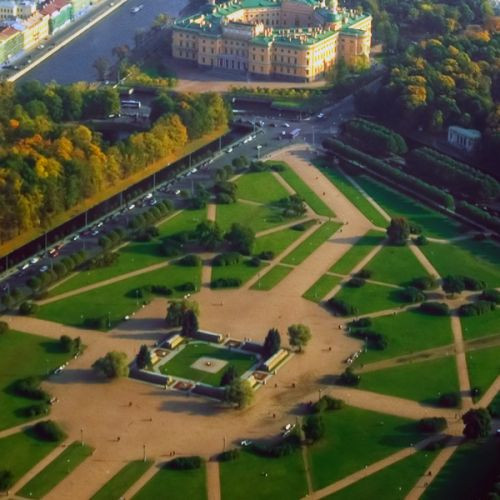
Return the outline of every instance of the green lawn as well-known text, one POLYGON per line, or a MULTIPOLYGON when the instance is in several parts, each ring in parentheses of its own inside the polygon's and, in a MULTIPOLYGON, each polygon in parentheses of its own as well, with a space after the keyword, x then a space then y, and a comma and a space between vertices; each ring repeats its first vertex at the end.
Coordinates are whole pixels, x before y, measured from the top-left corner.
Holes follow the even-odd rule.
POLYGON ((500 346, 488 348, 466 352, 466 357, 471 388, 479 387, 483 394, 487 390, 500 374, 500 346))
POLYGON ((471 240, 458 242, 451 244, 430 243, 421 247, 420 248, 442 277, 451 274, 459 274, 473 277, 485 281, 489 287, 500 287, 500 247, 494 243, 488 242, 479 242, 471 240))
POLYGON ((376 226, 384 228, 388 227, 388 222, 382 215, 354 185, 335 167, 321 167, 320 170, 359 211, 371 222, 376 226))
POLYGON ((362 374, 359 388, 375 392, 418 401, 422 403, 432 405, 436 404, 440 394, 459 391, 455 359, 453 355, 428 361, 417 362, 389 368, 362 374))
POLYGON ((365 499, 374 498, 388 500, 400 500, 406 497, 406 496, 436 457, 436 452, 420 451, 408 457, 367 477, 362 479, 351 485, 325 498, 329 500, 342 500, 365 499))
POLYGON ((134 291, 138 288, 150 285, 164 285, 173 289, 174 293, 170 297, 181 297, 187 292, 181 291, 175 291, 174 288, 187 282, 192 282, 199 290, 201 277, 201 267, 186 267, 170 265, 163 268, 120 281, 44 305, 39 310, 38 317, 65 324, 80 327, 85 325, 85 319, 107 317, 109 313, 109 323, 111 328, 123 320, 126 315, 130 315, 141 307, 143 299, 138 299, 134 291))
POLYGON ((77 467, 92 454, 93 450, 90 446, 84 445, 82 446, 80 442, 75 442, 70 445, 57 457, 28 482, 17 494, 29 498, 42 498, 73 471, 77 467))
POLYGON ((131 462, 126 465, 105 484, 96 494, 91 497, 91 500, 119 500, 130 487, 139 480, 140 477, 151 467, 152 463, 151 461, 136 460, 131 462))
POLYGON ((241 263, 224 266, 216 266, 212 267, 211 279, 214 280, 222 278, 240 278, 243 285, 245 283, 261 270, 268 265, 264 260, 260 265, 256 267, 249 264, 250 259, 245 259, 240 262, 241 263))
POLYGON ((460 500, 483 499, 488 498, 488 492, 498 476, 498 463, 500 463, 500 448, 497 440, 493 437, 485 442, 469 442, 462 445, 455 452, 440 471, 436 477, 422 495, 422 500, 440 500, 447 499, 460 500))
POLYGON ((388 341, 388 346, 383 350, 369 350, 360 357, 359 361, 365 364, 372 362, 395 357, 453 343, 453 338, 450 319, 446 317, 433 316, 424 314, 416 310, 401 312, 395 316, 391 315, 374 318, 370 329, 384 335, 388 341))
POLYGON ((356 265, 373 250, 374 247, 381 244, 385 239, 385 235, 377 231, 371 230, 358 240, 331 268, 329 271, 345 275, 349 274, 356 265))
POLYGON ((484 314, 480 316, 462 317, 460 319, 462 326, 462 330, 464 339, 469 340, 490 335, 500 334, 500 308, 497 307, 495 310, 484 314))
POLYGON ((238 223, 250 227, 256 232, 261 231, 293 221, 294 219, 284 218, 278 208, 268 205, 256 205, 239 201, 235 203, 219 205, 217 206, 216 219, 222 230, 227 231, 233 223, 238 223))
POLYGON ((305 299, 318 303, 340 282, 340 278, 338 277, 327 274, 325 274, 318 279, 303 295, 305 299))
POLYGON ((291 186, 293 190, 303 198, 307 205, 309 205, 313 211, 319 215, 329 217, 334 217, 335 215, 333 212, 316 194, 302 179, 299 175, 294 172, 287 164, 285 170, 278 174, 291 186))
POLYGON ((459 236, 463 234, 459 224, 451 219, 442 214, 427 207, 403 193, 397 192, 377 181, 367 176, 363 175, 354 178, 364 190, 391 216, 403 216, 416 223, 422 226, 425 235, 439 238, 449 238, 459 236))
POLYGON ((270 290, 286 277, 294 268, 280 265, 276 265, 254 283, 251 288, 255 290, 259 290, 266 291, 270 290))
POLYGON ((376 254, 373 259, 369 261, 365 268, 372 271, 371 279, 378 281, 396 284, 401 286, 405 285, 414 278, 429 275, 408 246, 391 246, 384 246, 381 251, 376 254))
POLYGON ((146 267, 166 261, 168 259, 161 252, 161 238, 171 236, 176 233, 193 230, 199 222, 206 218, 206 209, 200 210, 187 210, 179 212, 158 226, 160 233, 160 237, 149 242, 131 242, 118 251, 119 258, 116 264, 107 267, 80 272, 51 290, 50 295, 53 296, 70 291, 99 282, 146 267))
POLYGON ((288 500, 297 500, 307 495, 307 486, 302 455, 299 451, 287 456, 279 458, 269 458, 257 456, 242 449, 239 459, 220 463, 221 500, 273 500, 281 498, 288 500))
POLYGON ((301 263, 318 248, 324 243, 341 227, 341 223, 331 222, 325 222, 318 227, 314 232, 303 241, 281 261, 286 264, 297 265, 301 263))
POLYGON ((149 500, 156 499, 181 500, 206 500, 207 496, 206 488, 205 467, 193 470, 182 470, 160 469, 152 478, 137 494, 133 496, 133 500, 149 500))
POLYGON ((282 230, 278 231, 256 238, 254 248, 254 254, 257 255, 264 251, 272 251, 276 257, 280 254, 294 242, 303 235, 303 231, 296 230, 291 228, 287 228, 282 230))
POLYGON ((37 403, 37 401, 17 396, 13 392, 10 387, 15 380, 31 376, 43 376, 67 361, 71 356, 67 353, 62 351, 59 342, 49 338, 15 331, 10 331, 0 336, 0 430, 22 424, 30 419, 23 416, 23 409, 37 403))
POLYGON ((237 193, 238 198, 252 201, 264 204, 272 203, 289 196, 288 192, 273 175, 271 172, 250 172, 239 177, 235 182, 238 188, 237 193))
POLYGON ((410 420, 390 415, 373 412, 352 407, 346 407, 341 410, 324 413, 323 417, 326 429, 325 436, 322 440, 308 448, 308 456, 314 489, 320 489, 353 473, 399 450, 419 441, 415 423, 410 420))
POLYGON ((402 305, 399 295, 399 289, 390 288, 386 286, 371 283, 367 283, 359 288, 352 288, 344 285, 341 290, 334 297, 343 300, 358 308, 358 315, 368 314, 373 312, 396 308, 402 305))
POLYGON ((159 368, 162 373, 201 382, 215 386, 219 385, 222 374, 230 363, 233 365, 240 376, 252 367, 256 362, 255 356, 222 348, 216 347, 207 343, 194 341, 189 343, 175 356, 169 361, 159 368), (211 373, 196 369, 190 366, 201 357, 210 357, 222 360, 228 362, 225 366, 215 373, 211 373))
POLYGON ((41 460, 58 446, 58 443, 38 440, 30 430, 24 432, 16 433, 0 439, 0 468, 11 471, 14 477, 14 484, 41 460))

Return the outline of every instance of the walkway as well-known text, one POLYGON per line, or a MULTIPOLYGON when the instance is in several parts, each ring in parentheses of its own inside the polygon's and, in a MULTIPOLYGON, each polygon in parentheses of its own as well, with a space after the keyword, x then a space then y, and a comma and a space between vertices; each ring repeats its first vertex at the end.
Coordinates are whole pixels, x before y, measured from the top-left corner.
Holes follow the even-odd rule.
POLYGON ((219 462, 215 460, 210 460, 206 462, 206 472, 207 494, 207 500, 221 500, 220 474, 219 467, 219 462))

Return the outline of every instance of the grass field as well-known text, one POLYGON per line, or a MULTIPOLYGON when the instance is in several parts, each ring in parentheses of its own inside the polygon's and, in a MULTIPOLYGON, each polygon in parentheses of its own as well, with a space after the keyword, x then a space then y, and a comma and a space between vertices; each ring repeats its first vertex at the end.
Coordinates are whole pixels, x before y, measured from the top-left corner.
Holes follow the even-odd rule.
MULTIPOLYGON (((161 252, 161 240, 158 238, 148 242, 131 242, 117 251, 119 256, 117 263, 111 266, 92 270, 79 272, 50 291, 50 295, 53 296, 96 283, 149 266, 168 260, 161 252)), ((197 224, 206 218, 206 209, 201 210, 187 210, 179 212, 158 226, 160 233, 160 238, 171 236, 176 233, 193 230, 197 224)))
POLYGON ((168 500, 206 500, 207 496, 206 490, 205 467, 193 470, 180 470, 160 469, 152 478, 137 494, 132 497, 133 500, 147 500, 168 498, 168 500))
POLYGON ((294 219, 284 218, 278 209, 269 205, 256 205, 239 201, 232 204, 217 205, 216 219, 222 230, 227 231, 233 223, 238 223, 252 228, 256 233, 267 229, 293 221, 294 219))
POLYGON ((338 277, 327 274, 325 274, 318 279, 302 296, 306 299, 317 303, 321 302, 324 297, 342 280, 338 277))
POLYGON ((414 278, 428 275, 428 274, 408 246, 394 246, 384 246, 365 267, 372 272, 371 279, 378 281, 396 284, 401 286, 405 285, 414 278))
POLYGON ((250 172, 239 177, 235 182, 238 188, 237 193, 238 198, 264 204, 272 203, 289 196, 288 192, 273 175, 271 172, 250 172))
POLYGON ((23 409, 37 403, 37 401, 17 396, 13 392, 9 386, 16 380, 30 376, 46 376, 48 372, 58 367, 70 358, 69 354, 62 351, 59 342, 46 337, 33 335, 16 331, 10 331, 0 336, 0 430, 20 424, 30 419, 23 416, 23 409))
POLYGON ((47 304, 41 307, 37 316, 41 318, 73 326, 80 327, 85 325, 85 320, 91 318, 109 317, 109 324, 111 328, 123 320, 126 315, 130 315, 141 307, 143 299, 138 299, 135 293, 136 288, 151 285, 164 285, 172 288, 175 292, 169 297, 176 297, 183 296, 186 292, 174 290, 178 286, 190 281, 199 289, 201 277, 201 267, 186 267, 170 265, 163 268, 110 284, 76 295, 47 304))
POLYGON ((367 283, 359 288, 353 288, 345 286, 334 296, 337 298, 343 300, 357 307, 359 315, 369 314, 373 312, 391 309, 399 307, 402 303, 399 297, 399 289, 390 288, 386 286, 371 283, 367 283))
POLYGON ((280 254, 294 242, 303 235, 303 232, 295 229, 288 228, 278 231, 256 238, 254 248, 254 254, 257 255, 264 251, 272 251, 276 257, 280 254))
POLYGON ((379 233, 381 232, 371 230, 357 241, 330 269, 331 272, 348 275, 352 270, 363 258, 367 256, 374 247, 381 244, 385 239, 385 234, 379 233))
POLYGON ((307 486, 303 461, 301 453, 297 452, 281 458, 270 458, 260 457, 249 452, 242 451, 238 459, 220 463, 221 494, 222 500, 273 500, 281 498, 289 500, 297 500, 305 496, 307 492, 307 486))
POLYGON ((424 404, 432 405, 436 404, 440 394, 459 391, 455 359, 452 355, 428 361, 417 362, 362 374, 359 388, 375 392, 418 401, 424 404))
POLYGON ((297 265, 301 263, 318 248, 324 243, 341 227, 341 223, 331 222, 325 222, 309 236, 303 241, 281 261, 286 264, 297 265))
POLYGON ((291 186, 293 190, 303 198, 307 205, 309 205, 314 212, 319 215, 329 217, 334 217, 335 215, 333 212, 316 194, 302 179, 299 175, 294 172, 287 164, 285 170, 278 174, 291 186))
POLYGON ((58 446, 58 443, 38 440, 29 429, 26 431, 10 435, 0 439, 0 458, 1 456, 0 468, 11 471, 13 475, 15 483, 36 464, 58 446))
POLYGON ((489 287, 500 287, 500 247, 490 242, 477 242, 472 240, 457 242, 449 244, 430 243, 421 247, 420 248, 442 277, 450 274, 459 274, 473 277, 485 281, 489 287))
POLYGON ((365 364, 372 362, 412 353, 431 348, 454 343, 453 339, 450 319, 446 317, 433 316, 424 314, 416 310, 401 312, 395 316, 391 315, 374 318, 370 329, 384 335, 388 341, 388 346, 383 350, 369 350, 360 357, 359 361, 365 364))
POLYGON ((339 170, 334 167, 329 168, 325 167, 320 167, 321 171, 358 210, 371 222, 376 226, 384 228, 388 227, 388 222, 381 214, 368 200, 339 170))
POLYGON ((189 342, 176 356, 160 367, 162 373, 201 382, 215 386, 219 385, 222 374, 230 363, 233 365, 240 376, 252 367, 256 362, 256 358, 252 355, 242 353, 223 348, 219 348, 204 342, 189 342), (225 361, 228 363, 216 373, 211 373, 196 369, 190 366, 201 357, 210 357, 225 361))
POLYGON ((462 317, 460 319, 462 326, 462 330, 464 339, 469 340, 490 335, 500 334, 500 308, 497 307, 494 311, 489 312, 480 316, 462 317))
POLYGON ((104 485, 96 494, 91 497, 91 500, 119 500, 128 489, 151 467, 152 463, 151 461, 136 460, 127 464, 104 485))
POLYGON ((80 442, 73 442, 57 457, 28 482, 17 494, 29 498, 42 498, 73 471, 77 467, 92 454, 93 448, 84 444, 83 447, 80 442))
POLYGON ((419 202, 402 193, 397 192, 389 188, 367 176, 363 175, 354 178, 366 192, 391 216, 404 216, 409 220, 422 226, 425 235, 440 238, 449 238, 463 235, 463 233, 460 229, 460 225, 444 215, 425 206, 419 202))
POLYGON ((270 290, 286 277, 294 268, 292 267, 280 265, 276 265, 261 277, 253 284, 251 288, 255 290, 259 290, 266 291, 270 290))
POLYGON ((424 473, 431 463, 436 457, 436 452, 420 451, 408 457, 367 477, 362 479, 332 495, 324 497, 329 500, 347 500, 377 498, 388 500, 400 500, 406 497, 406 496, 424 473))
POLYGON ((471 351, 466 353, 466 357, 471 388, 478 387, 483 394, 500 374, 500 346, 471 351))
POLYGON ((325 436, 322 440, 308 448, 308 456, 314 489, 319 489, 375 462, 419 440, 414 421, 394 416, 368 411, 352 407, 346 407, 338 411, 326 412, 323 416, 326 431, 325 436))
POLYGON ((498 474, 498 463, 500 463, 500 448, 496 439, 492 436, 487 442, 471 442, 461 445, 444 466, 420 498, 424 500, 440 500, 444 499, 467 500, 478 498, 488 498, 488 493, 498 474))
POLYGON ((216 266, 212 267, 211 279, 213 280, 221 278, 240 278, 243 285, 245 283, 261 270, 268 265, 264 260, 258 267, 248 264, 250 259, 244 259, 241 263, 224 266, 216 266))

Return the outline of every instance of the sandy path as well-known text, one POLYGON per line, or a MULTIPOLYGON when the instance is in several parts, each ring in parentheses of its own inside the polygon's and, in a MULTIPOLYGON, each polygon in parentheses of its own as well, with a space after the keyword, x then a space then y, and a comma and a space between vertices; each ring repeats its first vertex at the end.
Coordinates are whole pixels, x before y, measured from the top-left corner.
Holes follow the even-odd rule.
POLYGON ((217 208, 216 204, 212 203, 209 203, 207 206, 207 220, 215 222, 216 220, 216 208, 217 208))
POLYGON ((429 275, 439 278, 440 276, 438 272, 435 268, 420 249, 412 240, 408 246, 419 262, 422 266, 427 271, 429 275))
POLYGON ((498 376, 495 381, 488 389, 483 395, 476 405, 476 407, 481 407, 486 408, 492 401, 500 390, 500 376, 498 376))
POLYGON ((207 500, 221 500, 220 474, 219 467, 219 462, 210 460, 206 464, 206 471, 207 493, 207 500))
POLYGON ((272 174, 274 177, 287 191, 290 195, 296 194, 295 190, 291 187, 280 174, 272 170, 272 174))
POLYGON ((456 355, 455 355, 460 393, 461 391, 462 407, 465 411, 469 409, 473 406, 473 404, 470 392, 471 389, 466 359, 460 319, 456 313, 451 315, 451 323, 455 346, 456 355))
POLYGON ((277 232, 281 231, 285 229, 296 225, 299 224, 307 222, 312 219, 310 218, 312 217, 307 217, 289 222, 285 224, 266 229, 256 233, 256 238, 260 237, 277 232))
POLYGON ((140 477, 138 481, 133 484, 123 495, 122 498, 127 499, 131 499, 135 494, 139 492, 142 488, 158 471, 162 463, 156 463, 147 470, 145 474, 140 477))

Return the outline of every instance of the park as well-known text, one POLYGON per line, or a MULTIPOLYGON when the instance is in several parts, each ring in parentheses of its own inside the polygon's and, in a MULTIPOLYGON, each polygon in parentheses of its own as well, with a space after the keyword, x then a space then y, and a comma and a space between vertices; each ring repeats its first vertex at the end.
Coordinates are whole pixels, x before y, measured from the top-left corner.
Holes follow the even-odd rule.
POLYGON ((115 246, 109 265, 78 270, 50 288, 26 314, 8 314, 2 318, 8 325, 0 336, 0 407, 0 455, 8 457, 0 473, 10 472, 7 491, 24 498, 158 498, 168 489, 171 498, 217 499, 284 498, 448 498, 481 484, 500 454, 493 437, 464 442, 462 418, 484 408, 498 408, 500 336, 499 296, 500 274, 498 245, 439 211, 389 187, 368 174, 347 169, 302 143, 295 143, 255 163, 244 162, 219 172, 215 186, 197 194, 206 200, 201 207, 188 198, 182 210, 169 210, 156 220, 151 235, 115 246), (465 460, 487 464, 463 472, 465 460))

